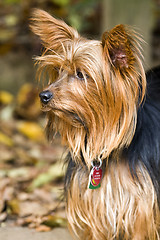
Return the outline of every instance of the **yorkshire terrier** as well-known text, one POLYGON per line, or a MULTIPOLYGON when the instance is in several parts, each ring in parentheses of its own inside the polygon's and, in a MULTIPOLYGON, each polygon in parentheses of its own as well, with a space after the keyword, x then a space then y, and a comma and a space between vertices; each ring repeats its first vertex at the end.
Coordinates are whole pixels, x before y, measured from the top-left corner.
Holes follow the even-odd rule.
POLYGON ((33 32, 41 38, 45 50, 41 56, 36 58, 38 63, 38 71, 40 79, 46 73, 48 80, 48 85, 40 94, 43 110, 48 112, 47 132, 52 138, 55 132, 60 132, 62 143, 68 146, 69 152, 67 162, 67 168, 65 180, 65 188, 67 216, 70 229, 76 239, 95 240, 149 240, 160 239, 160 203, 159 199, 160 189, 160 90, 159 68, 148 73, 148 85, 146 85, 146 75, 143 68, 139 34, 123 25, 118 25, 111 30, 104 32, 101 41, 95 40, 89 40, 80 36, 78 32, 61 20, 57 20, 44 11, 40 10, 34 10, 31 25, 33 32))

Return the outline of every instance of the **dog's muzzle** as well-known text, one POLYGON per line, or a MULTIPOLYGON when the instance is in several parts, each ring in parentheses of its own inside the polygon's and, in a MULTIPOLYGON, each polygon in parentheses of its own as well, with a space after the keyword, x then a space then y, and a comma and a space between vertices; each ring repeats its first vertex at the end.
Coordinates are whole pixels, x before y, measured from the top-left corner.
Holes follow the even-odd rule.
POLYGON ((53 97, 53 93, 47 90, 46 91, 42 91, 39 95, 40 99, 43 104, 48 104, 49 102, 53 97))

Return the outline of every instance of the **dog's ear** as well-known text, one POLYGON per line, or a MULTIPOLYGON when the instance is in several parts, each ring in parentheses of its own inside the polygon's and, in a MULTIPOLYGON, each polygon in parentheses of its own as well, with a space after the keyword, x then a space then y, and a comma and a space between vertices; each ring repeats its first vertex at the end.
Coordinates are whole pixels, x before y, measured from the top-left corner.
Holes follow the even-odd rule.
MULTIPOLYGON (((129 29, 129 27, 121 24, 122 25, 118 25, 108 32, 104 32, 102 36, 102 44, 104 60, 104 71, 106 75, 110 72, 114 73, 114 78, 118 79, 122 78, 127 84, 128 82, 128 87, 132 87, 132 89, 141 89, 141 96, 143 100, 146 84, 145 77, 145 73, 142 64, 142 56, 139 42, 143 40, 134 31, 129 29)), ((127 85, 125 83, 125 88, 127 85)), ((108 78, 108 76, 105 77, 108 78)), ((118 82, 115 83, 118 84, 118 82)))
POLYGON ((74 39, 79 37, 78 32, 71 27, 67 25, 64 21, 56 19, 46 12, 42 10, 38 9, 34 9, 32 13, 31 22, 30 26, 32 31, 41 38, 45 47, 54 49, 61 45, 66 41, 74 39))
POLYGON ((135 46, 135 39, 131 36, 134 34, 131 34, 125 26, 121 24, 122 25, 118 25, 110 31, 108 32, 104 32, 103 36, 102 37, 102 44, 105 57, 107 57, 112 65, 116 68, 120 68, 120 69, 124 68, 128 68, 134 64, 136 59, 135 58, 135 50, 137 56, 137 49, 135 46))

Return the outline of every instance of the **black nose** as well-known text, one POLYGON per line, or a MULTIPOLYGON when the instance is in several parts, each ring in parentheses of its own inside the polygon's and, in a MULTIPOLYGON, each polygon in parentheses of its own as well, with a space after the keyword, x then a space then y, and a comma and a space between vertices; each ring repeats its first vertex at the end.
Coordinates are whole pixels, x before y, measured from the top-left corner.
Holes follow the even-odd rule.
POLYGON ((39 94, 39 96, 41 100, 41 101, 43 104, 47 104, 53 97, 53 96, 52 92, 51 92, 47 90, 48 91, 44 91, 39 94))

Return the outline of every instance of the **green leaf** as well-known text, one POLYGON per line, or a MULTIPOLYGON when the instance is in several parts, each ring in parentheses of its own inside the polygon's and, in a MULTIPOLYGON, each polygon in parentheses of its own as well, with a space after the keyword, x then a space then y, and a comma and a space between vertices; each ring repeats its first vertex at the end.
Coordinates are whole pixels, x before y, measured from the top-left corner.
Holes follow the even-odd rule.
POLYGON ((71 0, 53 0, 51 1, 59 6, 64 7, 68 5, 69 5, 70 1, 71 0))
POLYGON ((48 169, 48 171, 44 173, 42 173, 36 178, 35 179, 32 183, 29 188, 30 191, 34 190, 35 188, 43 186, 43 185, 55 180, 58 178, 60 178, 64 176, 64 172, 63 165, 62 163, 57 163, 53 165, 48 169))
POLYGON ((69 22, 73 28, 77 29, 77 31, 81 31, 82 27, 82 22, 81 24, 82 20, 81 22, 81 16, 80 16, 77 14, 71 14, 69 17, 69 22))

